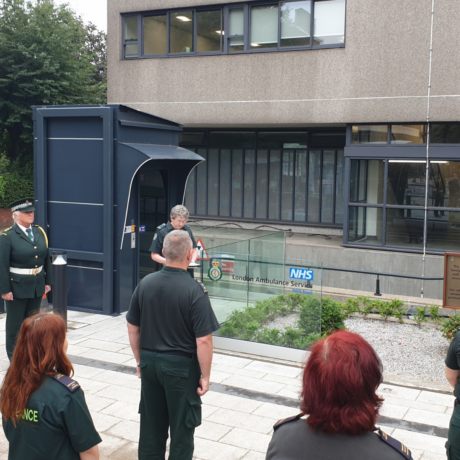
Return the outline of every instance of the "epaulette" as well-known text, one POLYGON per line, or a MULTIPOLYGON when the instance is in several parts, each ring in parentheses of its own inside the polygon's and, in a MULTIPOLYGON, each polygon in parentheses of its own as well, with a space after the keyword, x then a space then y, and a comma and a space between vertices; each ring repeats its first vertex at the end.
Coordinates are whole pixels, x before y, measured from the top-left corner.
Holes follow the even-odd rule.
POLYGON ((40 226, 36 225, 33 225, 36 227, 41 231, 45 239, 46 245, 47 249, 48 247, 48 240, 47 236, 45 232, 40 226))
POLYGON ((53 376, 55 380, 64 386, 72 393, 73 393, 80 388, 80 386, 77 381, 74 380, 69 377, 62 374, 57 374, 53 376))
POLYGON ((208 294, 208 291, 206 287, 201 281, 195 280, 200 286, 205 294, 208 294))
POLYGON ((163 228, 167 225, 163 223, 163 224, 160 225, 156 228, 159 230, 163 229, 163 228))
POLYGON ((376 428, 377 431, 378 429, 378 435, 381 440, 392 447, 408 460, 412 460, 411 451, 403 444, 399 441, 383 432, 380 428, 376 428))
POLYGON ((8 236, 8 234, 6 232, 10 230, 11 230, 12 227, 10 227, 6 229, 1 232, 2 235, 8 236))
POLYGON ((300 414, 283 419, 282 419, 275 423, 275 424, 273 427, 274 431, 275 430, 285 423, 289 423, 289 422, 298 420, 305 414, 301 413, 300 414))

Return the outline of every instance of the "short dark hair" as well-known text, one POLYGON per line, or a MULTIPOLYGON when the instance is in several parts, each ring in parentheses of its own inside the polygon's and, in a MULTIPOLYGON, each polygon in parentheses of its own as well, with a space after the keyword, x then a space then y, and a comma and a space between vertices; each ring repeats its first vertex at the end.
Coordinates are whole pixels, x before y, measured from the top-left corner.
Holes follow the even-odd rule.
POLYGON ((379 410, 384 400, 376 394, 377 387, 383 382, 381 361, 370 344, 358 334, 343 330, 333 334, 326 338, 319 341, 313 346, 303 374, 302 399, 301 408, 304 413, 309 415, 307 422, 314 430, 321 425, 321 430, 327 433, 346 433, 352 435, 356 435, 364 431, 370 431, 374 429, 379 410))

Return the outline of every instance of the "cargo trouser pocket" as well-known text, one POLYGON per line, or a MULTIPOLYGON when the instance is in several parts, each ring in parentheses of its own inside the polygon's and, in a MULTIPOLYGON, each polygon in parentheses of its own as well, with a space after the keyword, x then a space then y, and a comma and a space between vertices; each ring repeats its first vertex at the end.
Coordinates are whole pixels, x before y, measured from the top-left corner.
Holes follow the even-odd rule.
POLYGON ((163 376, 164 376, 165 387, 166 391, 188 391, 188 384, 189 368, 176 368, 162 367, 163 376))
POLYGON ((197 399, 189 397, 188 399, 188 403, 185 423, 187 428, 194 428, 200 426, 202 421, 202 403, 200 398, 197 399))

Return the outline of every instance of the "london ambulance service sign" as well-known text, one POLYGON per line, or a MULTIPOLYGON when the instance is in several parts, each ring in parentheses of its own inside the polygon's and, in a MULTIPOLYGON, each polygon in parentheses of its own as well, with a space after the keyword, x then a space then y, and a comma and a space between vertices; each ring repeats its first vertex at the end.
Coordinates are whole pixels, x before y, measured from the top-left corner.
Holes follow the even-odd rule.
POLYGON ((309 281, 313 281, 314 279, 314 270, 308 269, 307 269, 290 268, 290 278, 292 279, 296 279, 309 281))

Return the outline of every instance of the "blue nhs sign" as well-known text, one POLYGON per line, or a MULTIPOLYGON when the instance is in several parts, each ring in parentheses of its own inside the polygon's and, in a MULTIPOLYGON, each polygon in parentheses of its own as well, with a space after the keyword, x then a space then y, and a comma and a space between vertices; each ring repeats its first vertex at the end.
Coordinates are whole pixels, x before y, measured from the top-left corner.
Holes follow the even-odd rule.
POLYGON ((290 278, 293 279, 299 279, 313 281, 314 279, 314 270, 308 269, 304 269, 290 268, 290 278))

